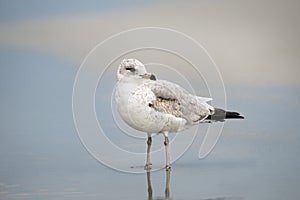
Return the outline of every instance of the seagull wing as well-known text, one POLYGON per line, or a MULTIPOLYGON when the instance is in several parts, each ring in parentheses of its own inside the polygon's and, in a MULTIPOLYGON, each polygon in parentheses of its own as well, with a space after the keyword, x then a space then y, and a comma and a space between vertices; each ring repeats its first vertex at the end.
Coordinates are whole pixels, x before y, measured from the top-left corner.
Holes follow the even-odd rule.
POLYGON ((193 124, 199 123, 205 119, 209 115, 213 112, 213 107, 206 103, 212 99, 208 98, 204 98, 193 95, 189 93, 184 89, 178 85, 174 83, 162 80, 155 81, 151 81, 150 87, 152 92, 155 94, 156 98, 150 106, 154 108, 156 111, 161 112, 172 115, 178 117, 186 119, 188 123, 193 124))

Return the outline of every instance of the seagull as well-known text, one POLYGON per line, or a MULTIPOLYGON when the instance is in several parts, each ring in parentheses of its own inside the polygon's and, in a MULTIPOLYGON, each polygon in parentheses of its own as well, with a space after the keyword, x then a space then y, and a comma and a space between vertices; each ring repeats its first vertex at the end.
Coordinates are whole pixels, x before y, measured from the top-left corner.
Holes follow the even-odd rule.
POLYGON ((117 73, 117 81, 115 91, 115 101, 118 112, 123 120, 131 127, 139 131, 147 133, 147 155, 145 169, 151 170, 150 154, 152 139, 152 134, 164 134, 164 141, 166 160, 166 170, 170 170, 170 156, 169 141, 168 137, 169 133, 176 133, 184 130, 190 127, 201 123, 222 122, 226 119, 244 119, 238 112, 230 112, 219 108, 215 108, 208 103, 213 98, 202 97, 191 94, 186 90, 177 84, 164 80, 158 80, 155 75, 147 72, 143 63, 136 59, 124 59, 119 65, 117 73))

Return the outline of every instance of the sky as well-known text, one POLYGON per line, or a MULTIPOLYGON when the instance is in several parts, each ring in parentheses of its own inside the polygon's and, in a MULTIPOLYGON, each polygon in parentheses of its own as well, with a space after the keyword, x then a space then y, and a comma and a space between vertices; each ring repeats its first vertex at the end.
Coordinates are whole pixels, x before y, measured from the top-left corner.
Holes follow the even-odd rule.
MULTIPOLYGON (((0 151, 0 199, 90 199, 147 198, 145 176, 122 173, 110 169, 99 163, 86 151, 79 138, 73 121, 72 104, 72 93, 76 75, 84 60, 92 57, 86 57, 93 48, 111 36, 126 30, 141 27, 160 27, 175 30, 187 35, 200 43, 215 62, 224 83, 227 108, 239 111, 247 118, 243 121, 233 121, 225 124, 220 140, 209 157, 199 161, 197 157, 204 133, 208 126, 202 125, 192 145, 184 155, 174 163, 171 176, 171 191, 174 199, 211 199, 216 198, 269 199, 298 198, 300 194, 297 188, 300 182, 300 163, 297 158, 300 152, 299 131, 298 126, 300 106, 299 101, 300 45, 299 2, 290 0, 286 1, 239 1, 235 0, 223 1, 120 1, 1 1, 0 6, 0 151), (132 192, 132 187, 139 188, 132 192), (117 189, 118 193, 113 190, 112 186, 117 189)), ((173 54, 155 50, 141 50, 123 55, 115 55, 116 58, 105 72, 96 91, 96 113, 100 122, 104 123, 104 129, 111 133, 108 137, 115 143, 128 150, 143 152, 145 143, 143 139, 127 138, 121 133, 112 118, 110 107, 110 96, 103 97, 103 93, 111 95, 116 79, 114 72, 120 59, 125 56, 134 56, 147 63, 160 63, 171 67, 163 69, 161 64, 148 67, 156 73, 157 77, 177 82, 186 87, 192 86, 198 95, 209 93, 203 80, 193 73, 189 64, 173 54)), ((101 63, 105 56, 113 54, 114 50, 124 49, 128 44, 125 40, 120 43, 112 43, 103 54, 95 54, 95 60, 89 61, 103 70, 107 63, 101 63)), ((164 172, 157 172, 152 175, 155 191, 163 191, 164 172)), ((159 149, 163 139, 157 136, 154 148, 159 149)), ((206 55, 202 53, 190 51, 187 56, 206 55)), ((159 158, 152 158, 159 163, 164 161, 159 158)), ((121 164, 129 164, 125 157, 121 164)))

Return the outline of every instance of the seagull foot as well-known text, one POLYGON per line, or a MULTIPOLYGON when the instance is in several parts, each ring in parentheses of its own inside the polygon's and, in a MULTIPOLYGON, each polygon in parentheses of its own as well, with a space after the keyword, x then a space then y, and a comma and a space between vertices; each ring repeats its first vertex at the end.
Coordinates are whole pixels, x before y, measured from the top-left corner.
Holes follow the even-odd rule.
POLYGON ((151 168, 152 163, 146 163, 146 165, 144 167, 145 170, 150 170, 151 168))
POLYGON ((167 165, 163 168, 167 170, 165 171, 171 171, 171 166, 169 165, 167 165))

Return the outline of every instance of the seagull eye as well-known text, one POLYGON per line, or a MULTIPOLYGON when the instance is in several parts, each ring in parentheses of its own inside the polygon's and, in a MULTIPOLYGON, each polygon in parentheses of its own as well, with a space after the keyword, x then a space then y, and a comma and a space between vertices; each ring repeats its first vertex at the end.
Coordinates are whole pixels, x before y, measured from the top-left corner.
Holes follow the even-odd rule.
POLYGON ((131 72, 135 72, 135 68, 130 67, 126 67, 125 69, 131 71, 131 72))

